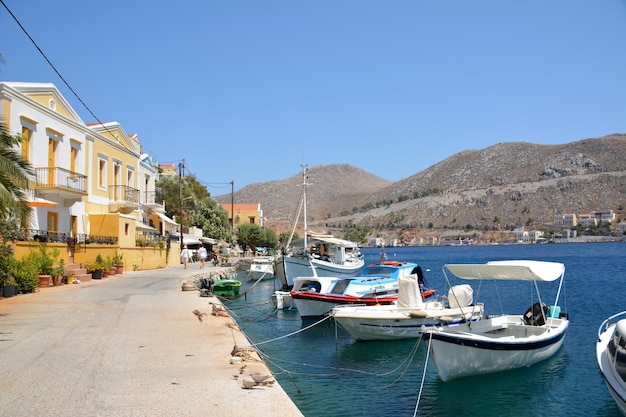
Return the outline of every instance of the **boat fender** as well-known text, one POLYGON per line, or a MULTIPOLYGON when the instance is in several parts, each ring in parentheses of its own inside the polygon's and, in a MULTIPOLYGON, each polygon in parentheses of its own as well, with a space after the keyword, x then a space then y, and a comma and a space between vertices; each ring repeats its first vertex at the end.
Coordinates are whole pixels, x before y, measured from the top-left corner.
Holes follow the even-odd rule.
POLYGON ((428 313, 424 311, 420 310, 413 310, 409 312, 410 317, 419 318, 424 318, 428 316, 428 313))
POLYGON ((536 326, 543 326, 545 323, 545 318, 548 316, 549 308, 546 304, 538 302, 527 309, 523 316, 524 323, 527 325, 536 326))

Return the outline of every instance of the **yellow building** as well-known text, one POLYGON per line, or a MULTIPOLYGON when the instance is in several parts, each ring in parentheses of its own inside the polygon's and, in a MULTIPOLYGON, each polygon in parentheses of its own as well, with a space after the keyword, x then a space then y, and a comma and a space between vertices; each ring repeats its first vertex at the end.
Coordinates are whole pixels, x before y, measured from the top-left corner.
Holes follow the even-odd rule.
POLYGON ((263 217, 263 213, 261 209, 260 203, 236 203, 231 205, 230 203, 222 203, 221 205, 229 214, 229 221, 232 226, 236 228, 243 224, 256 224, 263 228, 264 226, 263 217), (234 217, 234 223, 232 222, 234 217))
POLYGON ((119 123, 85 124, 53 84, 2 82, 0 86, 0 116, 11 135, 22 135, 21 154, 36 170, 31 182, 31 217, 22 222, 24 242, 35 240, 59 245, 65 249, 66 262, 89 263, 99 252, 105 258, 120 250, 126 254, 126 262, 138 268, 164 266, 165 255, 156 255, 160 259, 144 261, 145 255, 133 253, 139 242, 147 242, 155 248, 162 246, 162 231, 165 222, 163 200, 155 186, 158 175, 157 165, 148 155, 143 154, 138 136, 134 134, 127 134, 119 123), (160 222, 150 223, 151 215, 160 222))

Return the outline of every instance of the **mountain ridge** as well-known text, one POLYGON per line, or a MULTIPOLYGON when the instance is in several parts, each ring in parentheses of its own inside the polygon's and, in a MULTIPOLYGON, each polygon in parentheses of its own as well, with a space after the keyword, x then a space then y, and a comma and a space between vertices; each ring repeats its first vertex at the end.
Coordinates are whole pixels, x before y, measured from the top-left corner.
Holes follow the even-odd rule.
MULTIPOLYGON (((317 165, 308 169, 307 206, 307 219, 309 223, 331 228, 344 228, 355 225, 374 227, 421 228, 437 227, 494 230, 526 225, 551 223, 558 213, 587 213, 593 210, 615 209, 624 202, 626 191, 626 134, 613 134, 602 137, 586 139, 558 145, 544 145, 525 142, 503 142, 478 150, 468 149, 455 154, 409 177, 393 182, 381 178, 348 164, 317 165)), ((259 202, 264 213, 267 226, 282 229, 291 222, 297 208, 302 178, 300 173, 286 179, 248 185, 234 193, 234 202, 259 202)), ((230 202, 229 194, 216 197, 221 202, 230 202)))

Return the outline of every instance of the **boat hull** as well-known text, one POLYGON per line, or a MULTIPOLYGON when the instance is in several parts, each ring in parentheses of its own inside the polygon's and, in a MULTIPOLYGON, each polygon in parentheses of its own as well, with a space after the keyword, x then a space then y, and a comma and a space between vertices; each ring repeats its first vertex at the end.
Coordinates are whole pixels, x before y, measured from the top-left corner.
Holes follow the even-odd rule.
POLYGON ((290 288, 294 286, 293 277, 309 276, 332 277, 340 277, 344 278, 357 276, 363 271, 364 265, 364 261, 360 260, 353 263, 344 264, 340 264, 304 257, 284 255, 278 258, 275 264, 274 274, 284 286, 282 287, 290 288))
MULTIPOLYGON (((596 345, 596 355, 598 366, 610 393, 622 415, 626 416, 626 382, 621 378, 614 365, 614 361, 611 357, 609 343, 613 337, 616 326, 614 322, 598 335, 598 339, 596 345)), ((624 313, 620 314, 623 318, 624 313)))
POLYGON ((369 298, 361 298, 345 296, 335 296, 323 294, 305 294, 291 292, 293 303, 297 309, 299 314, 303 320, 312 320, 319 319, 329 314, 336 306, 357 304, 366 305, 374 305, 378 304, 385 305, 389 305, 393 303, 397 300, 396 296, 391 297, 369 298))
POLYGON ((279 290, 274 292, 271 296, 271 301, 274 306, 277 310, 288 310, 294 308, 293 301, 291 295, 288 291, 281 291, 279 290))
POLYGON ((396 340, 417 338, 428 328, 441 325, 454 326, 469 320, 479 320, 484 312, 482 304, 475 309, 469 307, 462 310, 445 308, 438 302, 433 302, 430 308, 421 310, 405 309, 399 309, 394 306, 348 307, 341 307, 333 309, 333 319, 357 341, 396 340))
MULTIPOLYGON (((554 355, 562 345, 568 325, 567 319, 550 319, 552 324, 550 330, 537 335, 523 336, 496 336, 500 330, 515 326, 522 332, 533 332, 533 326, 522 325, 522 318, 515 316, 502 316, 497 318, 483 320, 474 324, 467 323, 456 326, 454 330, 442 329, 433 329, 428 331, 431 337, 431 353, 440 378, 443 382, 455 379, 475 375, 492 373, 530 366, 554 355), (491 329, 491 334, 487 331, 476 331, 471 327, 491 329), (505 325, 493 323, 494 320, 505 321, 505 325)), ((543 326, 535 326, 539 331, 543 326)))
POLYGON ((250 280, 255 281, 259 280, 272 279, 274 278, 274 271, 273 267, 271 263, 252 263, 248 272, 248 276, 250 280))
POLYGON ((213 289, 212 291, 214 295, 219 296, 233 296, 239 294, 240 289, 241 285, 241 281, 237 280, 217 280, 213 285, 213 289))

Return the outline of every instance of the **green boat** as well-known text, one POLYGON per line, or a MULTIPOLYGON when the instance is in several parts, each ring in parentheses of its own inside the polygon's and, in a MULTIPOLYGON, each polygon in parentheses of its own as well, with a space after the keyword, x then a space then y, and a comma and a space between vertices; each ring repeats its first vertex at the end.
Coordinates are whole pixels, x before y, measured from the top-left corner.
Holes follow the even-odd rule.
POLYGON ((240 289, 241 285, 241 281, 234 279, 221 279, 214 282, 213 287, 213 294, 217 296, 231 296, 239 294, 240 289))

